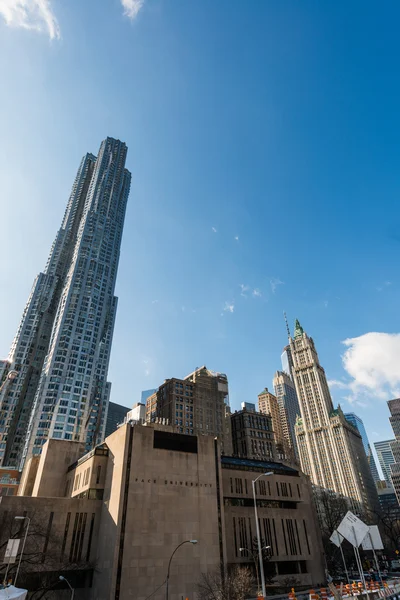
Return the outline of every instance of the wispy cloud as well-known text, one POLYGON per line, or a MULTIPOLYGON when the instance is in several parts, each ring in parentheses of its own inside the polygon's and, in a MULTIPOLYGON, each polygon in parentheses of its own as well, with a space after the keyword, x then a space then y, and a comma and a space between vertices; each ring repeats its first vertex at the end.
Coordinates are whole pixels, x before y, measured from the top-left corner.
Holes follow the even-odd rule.
POLYGON ((217 233, 217 230, 214 226, 211 228, 214 233, 217 233))
POLYGON ((156 299, 154 300, 152 300, 151 303, 153 305, 158 303, 158 300, 156 299))
POLYGON ((240 284, 241 292, 241 296, 247 298, 247 293, 245 293, 249 290, 249 286, 244 284, 240 284))
POLYGON ((377 291, 381 292, 384 288, 392 285, 392 282, 390 281, 386 281, 375 289, 377 289, 377 291))
POLYGON ((236 236, 234 237, 235 241, 239 241, 239 236, 236 236))
POLYGON ((323 302, 325 308, 327 308, 329 304, 329 301, 327 300, 325 300, 324 303, 323 302))
POLYGON ((252 291, 253 298, 254 297, 261 297, 262 295, 261 291, 257 288, 252 291))
POLYGON ((230 302, 226 301, 223 310, 225 311, 223 312, 228 312, 233 313, 235 308, 234 303, 235 302, 230 302))
POLYGON ((4 19, 6 23, 9 27, 21 28, 36 31, 42 33, 47 33, 50 39, 60 38, 60 29, 56 18, 51 6, 50 0, 0 0, 0 14, 4 19))
POLYGON ((121 0, 121 3, 124 9, 124 14, 133 21, 137 16, 140 10, 143 6, 144 4, 144 0, 121 0))
POLYGON ((271 289, 273 294, 275 294, 276 290, 279 285, 284 285, 284 282, 282 281, 278 278, 272 278, 270 281, 271 289))
POLYGON ((144 366, 144 374, 146 377, 150 375, 151 374, 150 365, 149 367, 149 362, 150 362, 148 358, 144 358, 143 357, 142 362, 144 366))

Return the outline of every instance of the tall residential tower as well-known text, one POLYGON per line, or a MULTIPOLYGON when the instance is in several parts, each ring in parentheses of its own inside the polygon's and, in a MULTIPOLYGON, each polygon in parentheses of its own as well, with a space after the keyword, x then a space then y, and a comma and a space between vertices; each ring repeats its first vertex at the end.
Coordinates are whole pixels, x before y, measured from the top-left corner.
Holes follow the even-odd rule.
POLYGON ((88 450, 103 439, 111 384, 107 380, 107 375, 117 303, 114 293, 126 207, 130 186, 131 175, 125 168, 127 146, 118 140, 107 138, 102 143, 97 157, 89 153, 82 159, 67 206, 63 221, 54 241, 45 269, 36 277, 6 364, 2 369, 3 380, 12 369, 19 374, 0 394, 0 465, 21 466, 27 456, 40 453, 47 437, 84 442, 88 450))
POLYGON ((345 418, 341 408, 334 409, 328 386, 324 369, 320 364, 317 352, 313 341, 303 330, 298 321, 296 321, 294 336, 289 338, 293 365, 293 374, 299 402, 301 416, 296 423, 296 435, 302 470, 309 475, 316 491, 321 490, 329 490, 348 499, 351 509, 369 511, 378 507, 377 495, 360 434, 345 418))

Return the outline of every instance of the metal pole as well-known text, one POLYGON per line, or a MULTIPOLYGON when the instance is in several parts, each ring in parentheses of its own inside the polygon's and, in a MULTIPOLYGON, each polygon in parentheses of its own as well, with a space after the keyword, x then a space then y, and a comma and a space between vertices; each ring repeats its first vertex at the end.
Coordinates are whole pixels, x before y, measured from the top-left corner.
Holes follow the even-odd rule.
MULTIPOLYGON (((350 584, 349 574, 348 573, 347 566, 345 560, 343 551, 342 547, 342 543, 341 541, 340 544, 340 549, 343 562, 348 584, 350 584)), ((338 535, 342 537, 343 538, 342 540, 343 542, 344 537, 338 532, 338 535)))
POLYGON ((257 536, 258 550, 260 569, 261 577, 262 593, 264 599, 266 595, 265 579, 264 572, 261 541, 260 532, 257 509, 256 498, 255 484, 256 480, 252 480, 252 484, 254 504, 256 527, 257 536))
POLYGON ((368 533, 370 539, 372 550, 378 574, 380 580, 382 585, 383 585, 383 582, 381 574, 379 567, 379 565, 375 551, 371 534, 369 531, 369 535, 368 533))
POLYGON ((28 532, 30 524, 30 519, 29 517, 25 517, 25 518, 28 522, 25 533, 22 549, 20 555, 18 566, 14 582, 14 586, 16 587, 17 580, 19 573, 21 562, 25 546, 28 532))

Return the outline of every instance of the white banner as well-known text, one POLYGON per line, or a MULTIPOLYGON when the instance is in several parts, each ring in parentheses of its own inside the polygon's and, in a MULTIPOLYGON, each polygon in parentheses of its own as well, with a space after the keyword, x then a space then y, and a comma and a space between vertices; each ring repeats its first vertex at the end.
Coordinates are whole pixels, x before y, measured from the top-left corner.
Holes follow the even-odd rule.
POLYGON ((9 564, 15 563, 15 562, 18 552, 20 541, 20 539, 9 539, 7 545, 3 562, 9 564))
POLYGON ((365 537, 368 532, 369 527, 350 511, 348 511, 337 529, 338 532, 351 543, 354 547, 358 547, 361 543, 365 537))

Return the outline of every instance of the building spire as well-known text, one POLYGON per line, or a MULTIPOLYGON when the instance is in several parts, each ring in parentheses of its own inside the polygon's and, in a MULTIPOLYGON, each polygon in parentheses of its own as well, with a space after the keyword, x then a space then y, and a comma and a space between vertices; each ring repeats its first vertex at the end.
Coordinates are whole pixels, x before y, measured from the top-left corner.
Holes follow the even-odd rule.
POLYGON ((288 335, 289 340, 291 336, 290 334, 290 331, 287 318, 286 312, 284 310, 284 318, 286 326, 287 333, 288 335))
POLYGON ((303 333, 303 328, 302 328, 298 319, 296 319, 295 323, 294 338, 297 338, 302 336, 304 332, 303 333))

